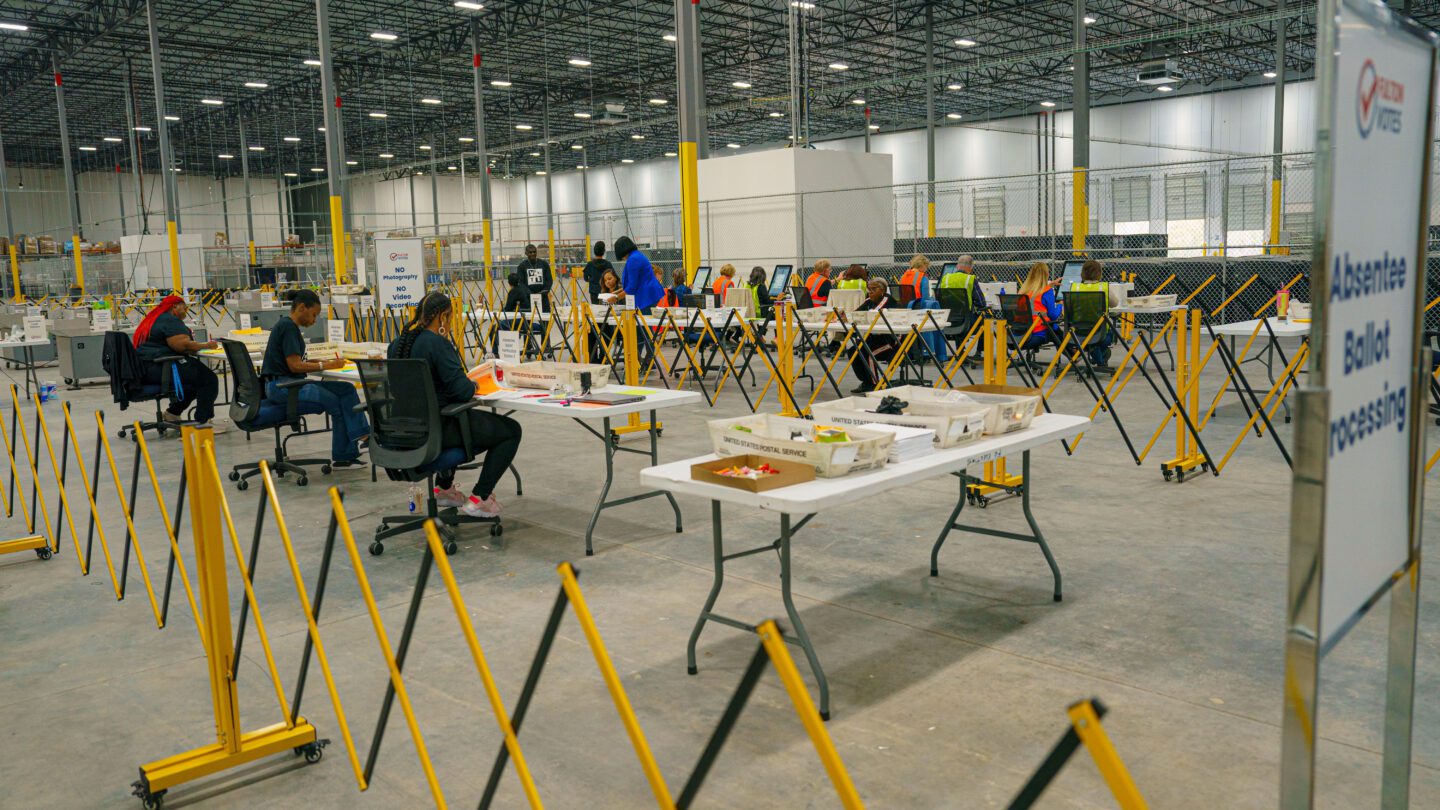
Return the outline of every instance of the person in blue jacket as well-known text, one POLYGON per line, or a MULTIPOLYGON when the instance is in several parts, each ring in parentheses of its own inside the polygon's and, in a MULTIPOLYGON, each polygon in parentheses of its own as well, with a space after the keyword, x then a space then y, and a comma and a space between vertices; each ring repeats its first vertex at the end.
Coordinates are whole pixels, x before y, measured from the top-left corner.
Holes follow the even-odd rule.
POLYGON ((614 243, 616 257, 624 262, 621 278, 623 288, 634 309, 646 312, 664 297, 664 288, 656 278, 652 264, 646 256, 638 250, 632 239, 627 236, 622 236, 614 243))

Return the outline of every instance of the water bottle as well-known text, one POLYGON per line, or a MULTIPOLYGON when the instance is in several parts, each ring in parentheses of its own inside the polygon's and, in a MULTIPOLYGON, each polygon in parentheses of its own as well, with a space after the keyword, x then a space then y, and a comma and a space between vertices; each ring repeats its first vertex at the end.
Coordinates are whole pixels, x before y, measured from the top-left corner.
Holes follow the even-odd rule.
POLYGON ((409 490, 408 512, 412 513, 416 512, 418 508, 420 500, 420 495, 418 487, 414 485, 409 490))

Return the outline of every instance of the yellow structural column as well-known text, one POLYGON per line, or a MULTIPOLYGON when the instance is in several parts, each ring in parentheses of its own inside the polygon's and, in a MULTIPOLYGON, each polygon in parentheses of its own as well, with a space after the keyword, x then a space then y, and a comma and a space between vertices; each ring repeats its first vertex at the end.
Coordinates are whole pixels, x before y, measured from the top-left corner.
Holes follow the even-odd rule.
POLYGON ((8 246, 8 250, 10 267, 14 292, 14 302, 23 302, 25 299, 21 287, 21 279, 16 246, 12 241, 8 246))
POLYGON ((249 264, 256 264, 256 250, 254 242, 252 238, 248 243, 248 248, 249 264))
POLYGON ((172 277, 172 289, 178 293, 183 291, 182 277, 177 228, 176 222, 170 219, 167 223, 167 236, 171 261, 172 277))
POLYGON ((1088 233, 1088 209, 1086 169, 1082 166, 1077 166, 1073 169, 1072 202, 1072 254, 1077 255, 1083 255, 1086 249, 1086 237, 1088 233))
POLYGON ((346 265, 345 236, 343 228, 342 209, 342 196, 333 194, 329 199, 331 223, 332 247, 334 266, 334 278, 336 283, 345 284, 349 278, 346 265))
POLYGON ((1287 252, 1280 244, 1282 186, 1280 178, 1272 179, 1271 188, 1271 212, 1267 253, 1277 255, 1287 252))
POLYGON ((687 282, 687 286, 694 283, 700 260, 700 242, 698 200, 698 177, 697 160, 698 148, 696 142, 680 142, 679 147, 679 162, 681 187, 682 245, 682 256, 687 282))
POLYGON ((495 299, 493 285, 491 238, 491 220, 487 218, 482 220, 482 245, 486 295, 490 306, 494 306, 495 299))
POLYGON ((548 259, 553 275, 556 271, 556 250, 554 233, 554 229, 547 229, 548 259))
POLYGON ((927 236, 932 238, 936 236, 936 207, 934 201, 927 201, 927 236))
POLYGON ((74 257, 76 285, 79 289, 80 295, 85 295, 85 287, 83 263, 83 256, 80 247, 80 239, 78 235, 72 235, 72 246, 74 257))

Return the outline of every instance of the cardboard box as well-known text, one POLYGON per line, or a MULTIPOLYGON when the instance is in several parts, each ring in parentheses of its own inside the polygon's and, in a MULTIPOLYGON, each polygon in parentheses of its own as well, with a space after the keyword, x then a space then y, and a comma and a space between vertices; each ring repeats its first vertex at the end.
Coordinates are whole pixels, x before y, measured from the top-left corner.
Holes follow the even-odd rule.
POLYGON ((40 236, 37 240, 37 252, 41 254, 55 254, 60 252, 58 244, 54 237, 48 236, 40 236))
POLYGON ((694 464, 691 468, 691 479, 752 492, 760 492, 815 480, 815 468, 811 464, 788 461, 761 455, 749 454, 723 457, 712 461, 694 464), (780 473, 755 479, 718 475, 719 470, 736 466, 757 467, 762 464, 768 464, 780 473))

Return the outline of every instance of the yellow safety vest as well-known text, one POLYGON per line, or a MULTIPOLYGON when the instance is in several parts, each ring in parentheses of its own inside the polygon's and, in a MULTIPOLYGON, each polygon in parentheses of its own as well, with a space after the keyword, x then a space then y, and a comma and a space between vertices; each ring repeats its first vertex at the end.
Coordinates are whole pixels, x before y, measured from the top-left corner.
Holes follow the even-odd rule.
POLYGON ((1105 308, 1108 312, 1109 305, 1108 288, 1108 282, 1078 282, 1071 285, 1071 291, 1080 292, 1102 292, 1105 296, 1105 308))

